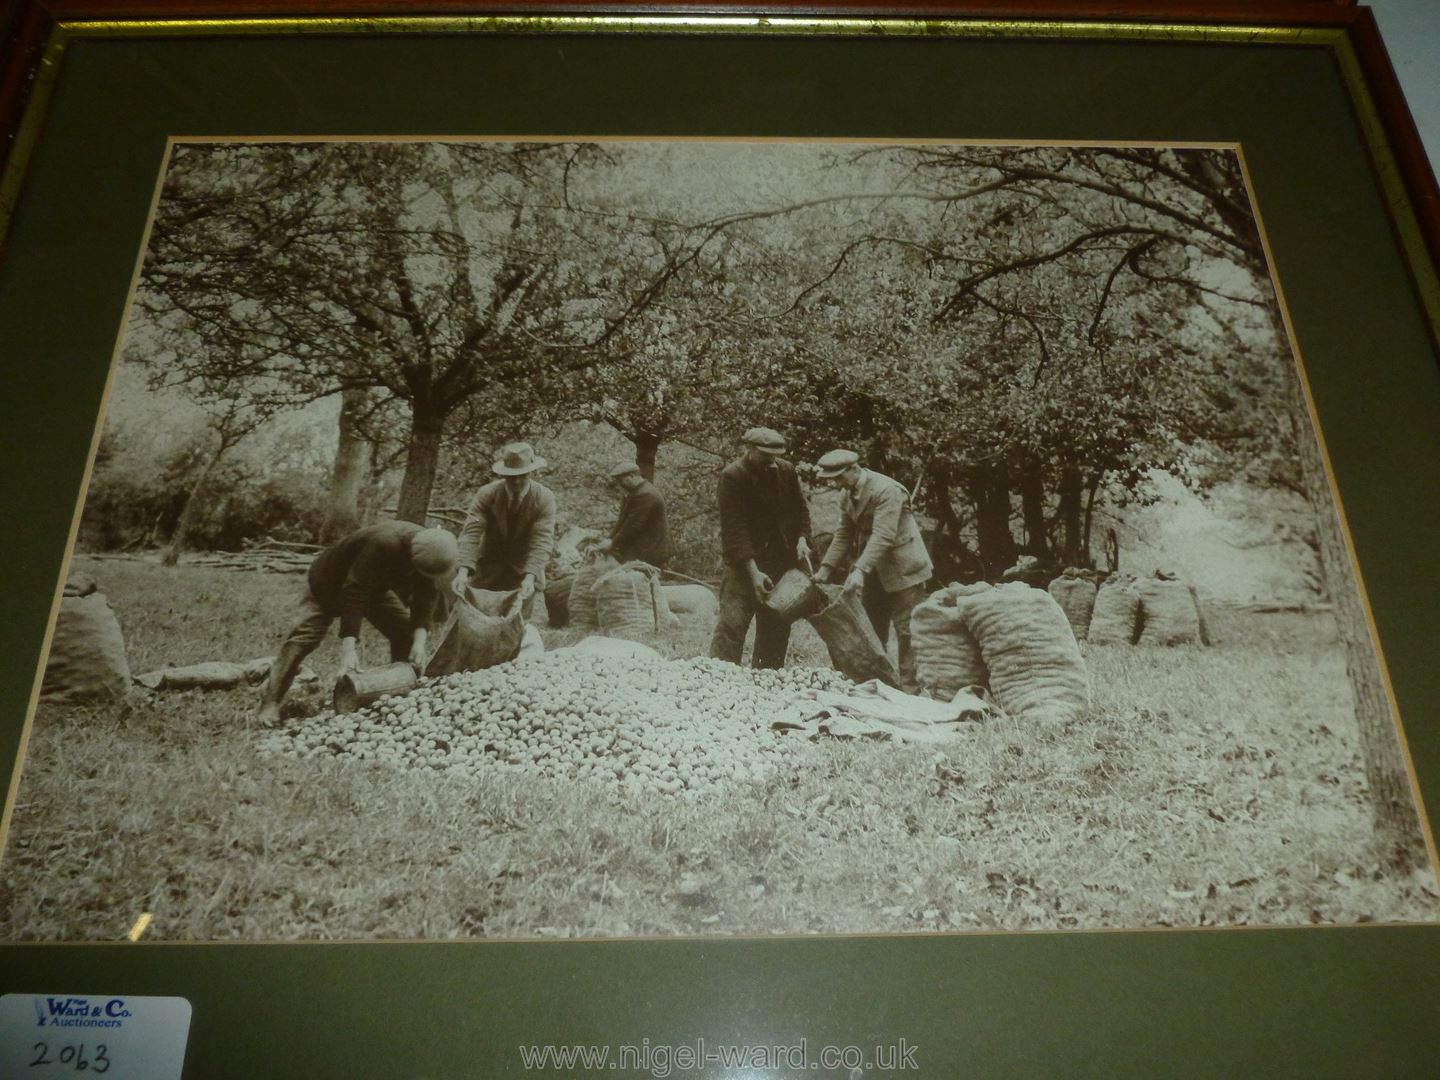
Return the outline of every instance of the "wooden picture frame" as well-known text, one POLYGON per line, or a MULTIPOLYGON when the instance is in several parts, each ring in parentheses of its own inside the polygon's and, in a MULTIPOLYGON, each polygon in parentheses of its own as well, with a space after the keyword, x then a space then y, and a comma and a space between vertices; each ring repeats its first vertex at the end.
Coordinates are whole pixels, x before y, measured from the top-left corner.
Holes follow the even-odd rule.
MULTIPOLYGON (((0 202, 0 456, 10 510, 3 588, 13 605, 0 633, 0 752, 14 801, 41 659, 115 344, 168 136, 548 134, 1238 142, 1244 148, 1410 756, 1432 832, 1440 814, 1440 674, 1432 660, 1440 625, 1431 539, 1440 529, 1440 195, 1369 11, 1351 4, 1020 0, 937 4, 636 4, 226 0, 29 0, 0 19, 0 128, 7 136, 0 202)), ((0 944, 0 993, 176 995, 194 1006, 186 1076, 490 1076, 526 1074, 521 1046, 668 1046, 621 1075, 727 1075, 716 1062, 685 1072, 672 1050, 687 1045, 912 1048, 885 1076, 1430 1075, 1440 996, 1440 925, 683 940, 248 944, 0 944)), ((0 851, 0 898, 14 872, 0 851)), ((784 1058, 756 1075, 793 1075, 784 1058)))

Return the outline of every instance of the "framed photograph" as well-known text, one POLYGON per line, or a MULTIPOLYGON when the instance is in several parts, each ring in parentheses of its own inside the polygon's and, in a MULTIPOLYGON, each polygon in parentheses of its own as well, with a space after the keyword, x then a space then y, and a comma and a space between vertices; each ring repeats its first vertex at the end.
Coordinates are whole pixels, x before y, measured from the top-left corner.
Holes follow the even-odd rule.
MULTIPOLYGON (((1440 998, 1440 684, 1432 538, 1440 531, 1440 198, 1367 10, 1342 3, 1063 5, 436 5, 75 3, 47 0, 8 15, 0 120, 13 134, 0 187, 0 463, 13 510, 0 686, 0 754, 9 774, 0 843, 0 1071, 90 1066, 103 1033, 74 1031, 80 1006, 154 997, 189 1003, 183 1076, 586 1076, 1428 1075, 1440 998)), ((155 1075, 115 1032, 101 1057, 122 1075, 155 1075)))

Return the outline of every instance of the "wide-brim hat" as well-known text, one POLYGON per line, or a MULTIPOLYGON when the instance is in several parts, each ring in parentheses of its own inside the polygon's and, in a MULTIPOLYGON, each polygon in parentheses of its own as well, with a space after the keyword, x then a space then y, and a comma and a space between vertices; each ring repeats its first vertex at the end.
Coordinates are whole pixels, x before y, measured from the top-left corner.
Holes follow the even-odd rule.
POLYGON ((527 443, 512 443, 502 447, 498 458, 492 465, 492 472, 501 476, 523 475, 544 467, 547 463, 542 457, 536 456, 532 447, 527 443))
POLYGON ((786 449, 785 441, 782 435, 773 429, 762 427, 748 429, 742 437, 742 441, 749 446, 767 453, 778 455, 784 454, 786 449))
POLYGON ((858 464, 858 454, 853 451, 842 449, 836 449, 825 454, 816 463, 820 479, 833 479, 841 475, 852 466, 858 464))
POLYGON ((613 466, 608 472, 608 477, 613 480, 617 480, 628 475, 641 475, 641 468, 635 462, 625 462, 613 466))

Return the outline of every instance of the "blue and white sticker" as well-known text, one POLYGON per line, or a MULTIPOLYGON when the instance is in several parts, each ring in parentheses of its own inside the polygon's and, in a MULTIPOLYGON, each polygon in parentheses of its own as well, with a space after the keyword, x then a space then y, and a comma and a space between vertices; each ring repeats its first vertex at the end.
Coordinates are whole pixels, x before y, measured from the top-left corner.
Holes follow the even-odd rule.
POLYGON ((19 1078, 104 1077, 108 1080, 181 1080, 192 1009, 186 998, 174 997, 76 994, 11 994, 0 995, 0 1080, 19 1078))

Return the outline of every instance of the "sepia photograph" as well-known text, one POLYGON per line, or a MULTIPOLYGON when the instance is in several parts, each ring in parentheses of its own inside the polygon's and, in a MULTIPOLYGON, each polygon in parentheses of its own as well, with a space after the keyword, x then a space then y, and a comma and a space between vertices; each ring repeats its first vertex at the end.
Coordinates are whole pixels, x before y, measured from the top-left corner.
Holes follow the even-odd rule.
POLYGON ((175 140, 164 161, 109 384, 0 850, 0 938, 9 941, 319 941, 931 934, 1430 923, 1440 919, 1433 850, 1403 733, 1239 147, 1230 145, 1045 145, 686 140, 175 140))

